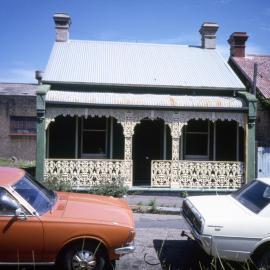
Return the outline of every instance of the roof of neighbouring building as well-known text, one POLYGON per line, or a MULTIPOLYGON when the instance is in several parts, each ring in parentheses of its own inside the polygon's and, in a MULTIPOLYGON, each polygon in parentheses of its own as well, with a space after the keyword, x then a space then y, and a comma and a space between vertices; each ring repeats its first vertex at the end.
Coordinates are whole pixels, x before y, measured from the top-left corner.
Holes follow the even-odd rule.
POLYGON ((0 95, 15 96, 36 96, 36 92, 38 85, 36 84, 18 83, 0 83, 0 95))
POLYGON ((181 45, 172 45, 119 42, 70 40, 66 42, 55 42, 43 78, 43 82, 50 83, 80 84, 99 85, 134 86, 174 88, 219 89, 240 89, 244 91, 245 87, 230 67, 216 49, 204 49, 200 47, 196 47, 181 45))
POLYGON ((252 83, 253 79, 254 67, 254 63, 257 63, 257 88, 264 97, 268 99, 270 98, 270 55, 265 56, 261 55, 248 55, 245 57, 231 57, 238 68, 243 75, 252 83))

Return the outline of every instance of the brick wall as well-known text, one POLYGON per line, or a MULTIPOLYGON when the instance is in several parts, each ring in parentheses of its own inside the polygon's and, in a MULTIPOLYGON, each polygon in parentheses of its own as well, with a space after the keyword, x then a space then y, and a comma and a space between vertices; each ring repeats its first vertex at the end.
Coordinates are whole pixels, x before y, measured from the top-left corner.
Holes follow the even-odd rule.
POLYGON ((258 101, 257 106, 257 112, 256 131, 256 139, 258 142, 258 146, 262 146, 266 147, 267 145, 269 148, 270 144, 270 109, 262 105, 261 102, 258 101))
POLYGON ((1 95, 0 98, 0 157, 7 158, 14 156, 18 159, 31 160, 35 160, 36 150, 36 136, 29 136, 25 135, 13 136, 10 135, 10 116, 36 116, 36 96, 11 96, 1 95))

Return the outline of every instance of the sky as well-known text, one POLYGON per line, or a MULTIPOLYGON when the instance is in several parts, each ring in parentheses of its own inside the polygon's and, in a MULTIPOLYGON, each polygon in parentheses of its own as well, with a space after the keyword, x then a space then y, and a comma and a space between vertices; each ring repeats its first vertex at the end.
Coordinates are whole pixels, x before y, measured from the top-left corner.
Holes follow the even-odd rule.
POLYGON ((270 0, 1 0, 0 11, 0 82, 35 82, 34 70, 45 70, 55 37, 54 23, 52 17, 55 12, 65 12, 71 16, 72 22, 70 33, 70 39, 78 39, 157 43, 200 45, 200 35, 198 31, 203 22, 217 22, 220 27, 217 33, 217 46, 222 55, 227 59, 229 54, 229 47, 227 40, 231 33, 238 31, 248 32, 249 38, 247 44, 247 53, 258 54, 270 54, 270 0))

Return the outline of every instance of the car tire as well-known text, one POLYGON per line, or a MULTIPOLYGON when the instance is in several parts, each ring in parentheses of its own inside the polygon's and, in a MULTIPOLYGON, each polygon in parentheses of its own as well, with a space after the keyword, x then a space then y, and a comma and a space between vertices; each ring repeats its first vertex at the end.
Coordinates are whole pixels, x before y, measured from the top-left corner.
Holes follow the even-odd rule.
POLYGON ((263 270, 270 270, 270 249, 263 251, 260 256, 257 260, 257 265, 258 269, 263 270))
POLYGON ((62 254, 59 261, 58 266, 59 264, 61 270, 110 270, 114 269, 114 263, 109 261, 105 252, 101 249, 95 244, 90 242, 80 242, 82 243, 77 243, 66 248, 62 254))

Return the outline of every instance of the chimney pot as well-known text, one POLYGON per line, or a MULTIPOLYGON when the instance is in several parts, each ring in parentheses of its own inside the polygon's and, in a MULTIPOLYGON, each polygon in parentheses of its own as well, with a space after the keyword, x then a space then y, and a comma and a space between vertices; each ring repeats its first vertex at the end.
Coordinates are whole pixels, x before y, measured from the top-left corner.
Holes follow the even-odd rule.
POLYGON ((38 82, 39 85, 42 83, 43 71, 37 70, 35 72, 35 78, 38 82))
POLYGON ((69 40, 69 30, 71 23, 71 19, 69 15, 64 13, 56 13, 53 17, 55 23, 56 35, 56 41, 59 42, 65 42, 69 40))
POLYGON ((201 43, 202 48, 207 49, 216 49, 216 33, 219 27, 220 26, 216 23, 208 22, 204 22, 201 27, 199 31, 201 35, 201 39, 202 45, 201 43))
POLYGON ((245 49, 246 45, 245 44, 248 38, 248 36, 246 32, 233 32, 228 40, 229 45, 230 43, 230 56, 235 57, 245 57, 245 49))

